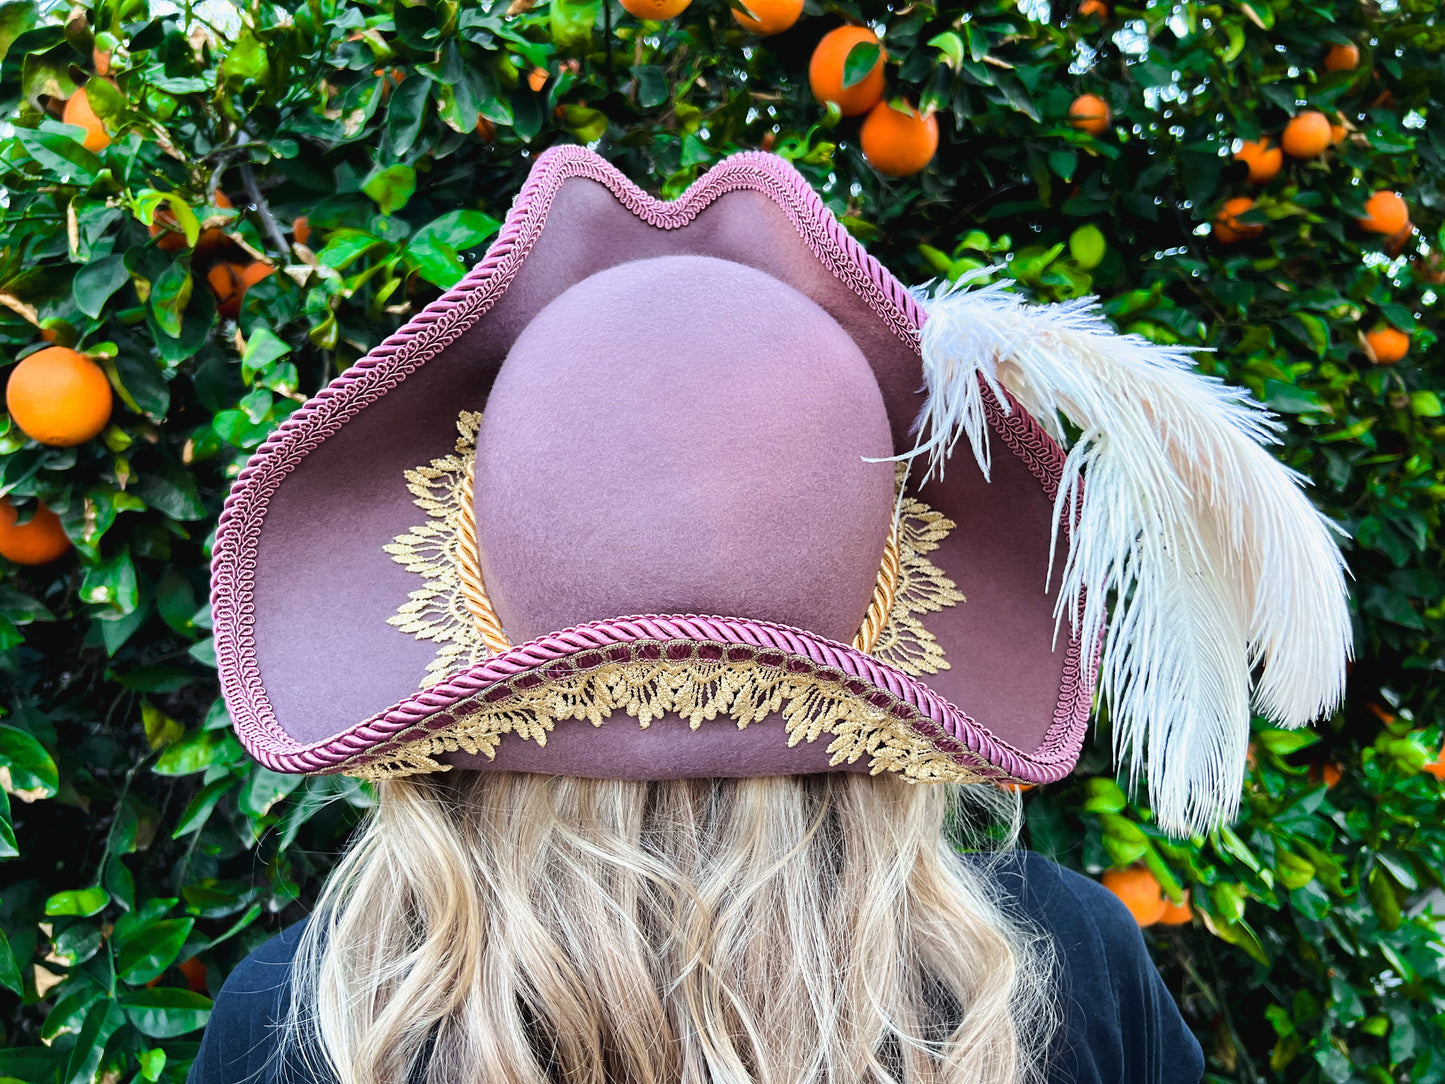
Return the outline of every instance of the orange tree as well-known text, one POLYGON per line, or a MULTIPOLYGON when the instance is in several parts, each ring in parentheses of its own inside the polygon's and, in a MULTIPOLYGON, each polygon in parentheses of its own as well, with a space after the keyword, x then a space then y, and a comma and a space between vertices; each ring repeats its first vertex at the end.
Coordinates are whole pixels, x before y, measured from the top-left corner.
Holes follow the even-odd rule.
POLYGON ((182 1080, 216 990, 242 954, 303 912, 369 794, 348 779, 281 777, 250 763, 230 734, 217 696, 206 601, 208 547, 226 485, 248 453, 293 409, 458 277, 479 256, 541 147, 586 141, 663 195, 676 195, 720 156, 761 145, 795 162, 857 236, 914 281, 982 272, 1044 301, 1098 293, 1120 329, 1202 349, 1200 367, 1242 382, 1289 422, 1279 455, 1313 481, 1313 497, 1343 527, 1352 576, 1358 647, 1345 709, 1311 734, 1257 729, 1241 819, 1205 838, 1171 843, 1108 770, 1105 736, 1072 781, 1024 796, 1030 844, 1123 887, 1150 932, 1157 959, 1221 1081, 1445 1081, 1445 946, 1430 911, 1444 869, 1438 680, 1445 640, 1443 353, 1439 347, 1445 28, 1432 0, 1051 5, 980 0, 965 5, 775 4, 753 13, 781 32, 760 38, 722 0, 616 5, 601 0, 217 3, 179 9, 115 0, 64 9, 21 0, 0 8, 0 362, 7 378, 39 352, 0 427, 0 1033, 0 1078, 25 1081, 182 1080), (843 25, 872 28, 828 49, 812 79, 836 105, 814 100, 808 67, 818 41, 843 25))

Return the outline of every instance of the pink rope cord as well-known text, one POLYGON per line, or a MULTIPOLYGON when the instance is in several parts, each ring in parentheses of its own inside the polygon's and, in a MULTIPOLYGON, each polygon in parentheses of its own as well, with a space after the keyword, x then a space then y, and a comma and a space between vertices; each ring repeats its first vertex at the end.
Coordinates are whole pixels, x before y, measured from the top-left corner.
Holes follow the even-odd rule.
POLYGON ((706 647, 717 647, 719 658, 773 667, 829 681, 883 709, 930 737, 939 748, 977 769, 976 757, 983 757, 1004 777, 1047 783, 1063 777, 1072 767, 1073 756, 1046 758, 1022 752, 996 736, 921 683, 855 649, 786 626, 719 617, 688 615, 667 616, 649 615, 592 623, 540 638, 483 661, 416 694, 339 735, 306 745, 289 741, 281 748, 237 723, 238 737, 257 759, 278 772, 314 772, 332 770, 406 729, 430 722, 433 728, 451 724, 446 711, 493 689, 510 693, 507 683, 531 677, 539 683, 547 679, 546 669, 561 660, 574 660, 588 669, 612 661, 605 649, 641 642, 657 644, 657 658, 691 658, 706 647))
MULTIPOLYGON (((568 655, 634 639, 676 643, 702 640, 776 650, 805 666, 823 666, 871 686, 916 714, 915 724, 950 752, 967 748, 1009 768, 1009 775, 1042 783, 1061 777, 1077 758, 1089 710, 1098 652, 1085 670, 1076 637, 1068 645, 1059 700, 1042 748, 1031 756, 1011 748, 911 677, 842 645, 780 626, 718 618, 646 617, 582 626, 525 644, 448 679, 331 738, 301 747, 283 731, 266 693, 256 657, 254 591, 260 531, 271 496, 305 456, 366 407, 372 405, 475 324, 500 299, 542 231, 551 202, 566 180, 586 177, 603 185, 640 219, 660 229, 681 229, 726 192, 748 189, 765 194, 779 206, 819 260, 871 307, 882 322, 915 351, 926 314, 909 292, 843 228, 802 176, 781 158, 759 152, 737 154, 710 170, 674 202, 651 198, 593 151, 566 145, 541 154, 487 255, 458 283, 308 401, 270 435, 244 467, 225 502, 218 524, 212 567, 212 603, 220 684, 239 737, 257 759, 278 771, 320 771, 494 683, 529 673, 568 655)), ((1018 404, 1007 414, 987 397, 990 425, 1040 482, 1051 500, 1061 479, 1064 452, 1018 404)))

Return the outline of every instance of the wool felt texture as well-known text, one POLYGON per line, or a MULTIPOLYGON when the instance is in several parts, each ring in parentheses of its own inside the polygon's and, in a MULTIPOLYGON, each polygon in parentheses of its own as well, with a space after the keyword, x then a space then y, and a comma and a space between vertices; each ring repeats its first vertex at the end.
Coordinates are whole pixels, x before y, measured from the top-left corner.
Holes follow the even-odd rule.
POLYGON ((852 639, 871 598, 892 518, 895 471, 884 458, 892 454, 887 413, 868 363, 846 332, 817 304, 763 272, 716 258, 676 255, 627 263, 585 279, 547 306, 520 335, 491 391, 477 445, 475 494, 477 533, 486 591, 513 643, 625 613, 728 613, 803 628, 842 643, 852 639))
MULTIPOLYGON (((404 473, 453 451, 459 410, 483 411, 477 494, 484 579, 512 643, 565 633, 580 621, 649 613, 696 613, 794 626, 827 644, 847 645, 861 622, 876 576, 892 498, 892 465, 862 461, 907 450, 923 399, 917 325, 923 317, 898 284, 850 240, 790 166, 771 156, 747 154, 715 168, 675 205, 652 201, 589 151, 561 147, 543 155, 491 253, 463 284, 301 410, 244 471, 218 533, 214 601, 222 685, 243 745, 279 770, 302 771, 373 743, 373 721, 405 708, 409 720, 446 706, 421 684, 435 647, 387 623, 419 581, 382 549, 421 520, 404 473)), ((1047 577, 1054 471, 1063 454, 1022 413, 997 421, 1001 442, 992 484, 963 459, 922 496, 957 525, 933 557, 968 600, 924 619, 945 650, 949 668, 920 679, 948 704, 941 726, 969 746, 1004 749, 1013 776, 1043 782, 1065 774, 1081 747, 1093 677, 1093 653, 1056 632, 1047 577)), ((770 774, 827 768, 826 739, 796 751, 772 740, 778 729, 732 729, 731 774, 770 774)), ((691 776, 685 733, 651 727, 628 744, 662 743, 630 774, 656 778, 659 762, 691 776)), ((538 770, 568 771, 599 759, 586 751, 545 764, 531 749, 519 756, 538 770)), ((592 733, 599 748, 636 722, 618 715, 592 733)), ((483 767, 480 758, 454 752, 452 762, 483 767)))
MULTIPOLYGON (((1057 954, 1056 988, 1063 1023, 1050 1052, 1045 1079, 1051 1084, 1199 1084, 1205 1068, 1202 1052, 1150 959, 1139 930, 1126 908, 1101 885, 1031 852, 1008 856, 997 874, 1006 908, 1052 938, 1057 954)), ((290 964, 306 920, 289 927, 250 953, 223 983, 187 1080, 189 1084, 282 1084, 332 1084, 333 1078, 311 1076, 296 1057, 287 1057, 283 1076, 274 1030, 290 1000, 290 964)), ((424 1078, 419 1068, 412 1081, 424 1078)))

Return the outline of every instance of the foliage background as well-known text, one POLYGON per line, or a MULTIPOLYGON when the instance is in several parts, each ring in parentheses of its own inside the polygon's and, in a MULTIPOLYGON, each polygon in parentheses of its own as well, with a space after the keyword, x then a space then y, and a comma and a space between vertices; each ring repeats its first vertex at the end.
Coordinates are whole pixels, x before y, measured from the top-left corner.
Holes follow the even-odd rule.
POLYGON ((1049 300, 1099 292, 1117 326, 1161 340, 1216 348, 1200 365, 1247 384, 1290 423, 1280 455, 1315 481, 1314 498, 1346 530, 1358 636, 1347 707, 1313 736, 1258 730, 1241 821, 1184 846, 1164 841, 1110 775, 1104 737, 1072 782, 1026 796, 1030 843, 1092 873, 1142 861, 1170 888, 1191 891, 1194 923, 1150 933, 1157 959, 1221 1081, 1445 1081, 1445 945, 1428 905, 1445 869, 1440 782, 1420 769, 1438 750, 1445 613, 1440 507, 1445 494, 1445 355, 1439 347, 1445 28, 1432 0, 1121 4, 1107 22, 1041 3, 809 3, 795 29, 762 42, 739 31, 722 0, 698 0, 672 25, 643 24, 603 0, 485 3, 322 0, 178 7, 158 0, 111 0, 75 6, 0 3, 0 365, 41 346, 41 329, 103 361, 119 398, 110 428, 79 449, 45 449, 0 422, 0 491, 26 511, 37 498, 61 514, 75 552, 41 569, 5 568, 0 595, 0 1081, 183 1080, 214 992, 247 950, 301 915, 368 796, 347 779, 280 777, 250 762, 230 734, 216 690, 205 600, 211 531, 230 477, 272 427, 478 259, 538 150, 555 142, 590 141, 634 178, 671 196, 726 153, 765 145, 792 159, 877 256, 915 282, 1007 261, 1022 290, 1049 300), (831 126, 808 92, 805 64, 816 39, 846 16, 884 29, 892 90, 939 106, 944 136, 936 162, 918 178, 886 182, 861 159, 856 120, 831 126), (1353 135, 1318 161, 1292 164, 1260 194, 1261 239, 1222 247, 1204 226, 1221 200, 1248 191, 1231 141, 1273 131, 1304 104, 1347 116, 1353 135), (204 255, 160 250, 145 226, 160 205, 185 227, 222 226, 230 256, 261 256, 283 269, 248 291, 238 323, 218 318, 204 255), (57 120, 61 102, 89 77, 94 48, 111 52, 113 84, 91 83, 114 142, 93 155, 57 120), (1352 223, 1375 188, 1404 193, 1419 229, 1396 258, 1352 223), (1369 364, 1358 333, 1382 316, 1414 333, 1410 357, 1394 368, 1369 364), (1097 139, 1066 123, 1070 99, 1086 89, 1110 101, 1117 121, 1097 139), (1358 71, 1322 75, 1323 49, 1350 40, 1363 49, 1358 71), (1092 224, 1108 244, 1101 262, 1075 230, 1092 224), (302 213, 313 228, 306 248, 284 234, 302 213), (214 193, 228 193, 240 214, 220 214, 214 193))

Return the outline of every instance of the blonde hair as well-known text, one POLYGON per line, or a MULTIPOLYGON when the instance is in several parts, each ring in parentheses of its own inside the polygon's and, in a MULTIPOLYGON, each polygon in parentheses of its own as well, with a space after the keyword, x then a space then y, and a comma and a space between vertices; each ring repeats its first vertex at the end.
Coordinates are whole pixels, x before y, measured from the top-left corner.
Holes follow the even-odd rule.
MULTIPOLYGON (((491 772, 457 772, 381 782, 374 812, 326 885, 298 948, 282 1045, 315 1069, 318 1049, 340 1084, 743 1084, 1031 1082, 1042 1078, 1043 1052, 1055 1023, 1048 940, 1007 916, 996 900, 987 860, 962 859, 943 831, 959 788, 857 774, 638 782, 491 772)), ((995 822, 1010 797, 976 786, 967 807, 995 822)))

